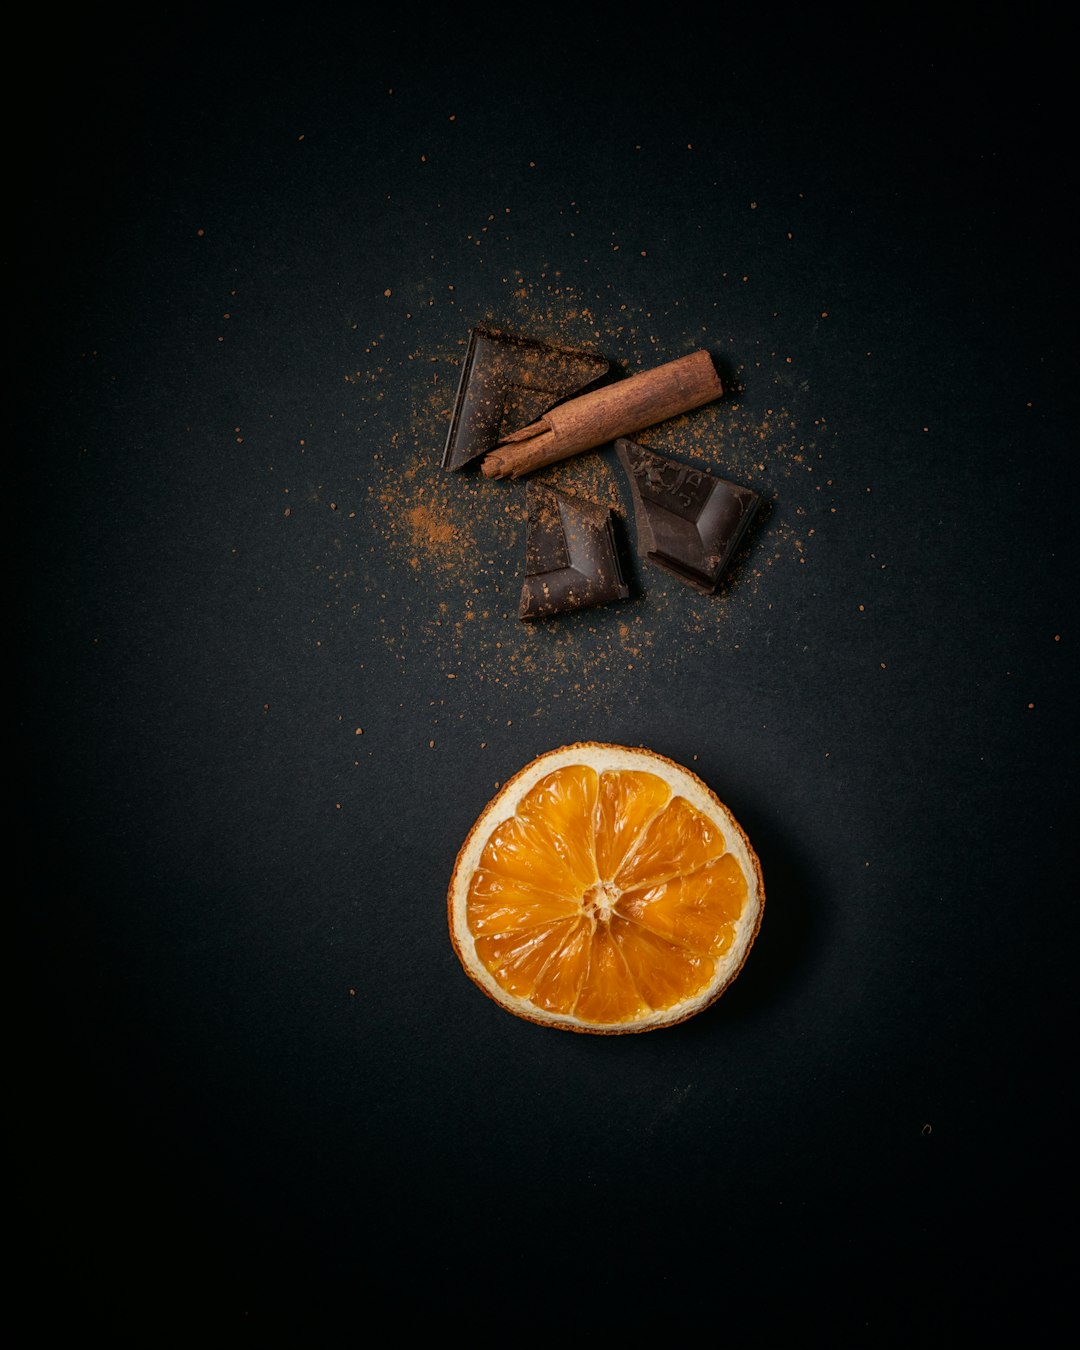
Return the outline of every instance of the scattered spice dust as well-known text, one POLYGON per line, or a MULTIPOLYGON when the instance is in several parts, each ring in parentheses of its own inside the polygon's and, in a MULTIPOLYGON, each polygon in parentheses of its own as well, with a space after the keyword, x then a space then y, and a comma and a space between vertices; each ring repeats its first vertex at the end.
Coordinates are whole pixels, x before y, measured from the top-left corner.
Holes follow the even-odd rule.
MULTIPOLYGON (((634 436, 643 446, 755 489, 763 504, 716 594, 703 597, 636 555, 636 530, 629 490, 611 446, 578 455, 538 471, 537 481, 610 507, 631 593, 627 601, 526 624, 517 617, 525 545, 525 481, 483 479, 476 464, 454 472, 441 468, 441 457, 469 333, 464 322, 460 340, 449 349, 413 350, 397 372, 380 369, 347 373, 346 382, 367 385, 384 415, 391 410, 378 388, 383 379, 408 386, 395 392, 398 422, 360 447, 368 459, 366 533, 369 589, 379 597, 381 639, 403 660, 421 660, 444 672, 468 671, 469 679, 457 688, 535 683, 538 705, 568 699, 587 705, 623 699, 645 672, 671 674, 704 647, 736 652, 753 647, 755 605, 771 607, 769 573, 773 568, 807 565, 815 539, 810 521, 828 506, 820 499, 825 419, 818 416, 807 433, 780 398, 793 378, 783 355, 771 376, 760 358, 734 369, 725 398, 634 436), (753 406, 741 394, 751 383, 762 386, 753 406)), ((602 353, 629 374, 704 347, 720 352, 737 344, 694 332, 676 351, 637 329, 622 309, 604 324, 562 284, 545 286, 541 295, 522 278, 510 278, 507 312, 477 316, 473 322, 602 353)))

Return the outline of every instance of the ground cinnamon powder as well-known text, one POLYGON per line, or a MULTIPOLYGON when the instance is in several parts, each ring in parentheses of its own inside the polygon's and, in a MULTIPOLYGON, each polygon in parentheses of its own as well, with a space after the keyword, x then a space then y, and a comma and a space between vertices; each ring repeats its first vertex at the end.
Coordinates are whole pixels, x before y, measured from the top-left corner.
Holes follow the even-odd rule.
MULTIPOLYGON (((525 481, 483 479, 476 464, 456 473, 442 469, 440 461, 469 332, 465 322, 458 342, 434 351, 415 351, 395 378, 411 383, 409 424, 395 428, 373 452, 365 523, 376 539, 368 545, 369 577, 386 590, 385 642, 453 676, 465 665, 475 681, 510 685, 528 677, 542 694, 586 704, 626 697, 615 677, 619 671, 671 673, 701 644, 735 650, 753 634, 748 615, 771 594, 763 580, 772 568, 807 565, 814 529, 802 526, 819 483, 827 431, 822 417, 805 436, 780 397, 792 380, 790 355, 773 353, 732 365, 735 389, 725 399, 638 434, 641 445, 754 488, 764 499, 763 508, 716 595, 702 596, 636 556, 632 501, 612 449, 584 453, 538 471, 536 480, 615 510, 616 533, 632 579, 631 599, 526 625, 516 617, 524 565, 525 481), (757 412, 740 400, 740 385, 751 382, 776 388, 776 402, 757 412), (386 573, 412 579, 393 605, 386 573)), ((512 291, 507 313, 477 315, 472 322, 604 353, 629 373, 681 354, 644 337, 623 315, 604 326, 560 284, 535 290, 521 280, 512 291)), ((685 349, 737 347, 697 332, 687 336, 685 349)), ((369 370, 345 376, 351 383, 392 377, 369 370)))

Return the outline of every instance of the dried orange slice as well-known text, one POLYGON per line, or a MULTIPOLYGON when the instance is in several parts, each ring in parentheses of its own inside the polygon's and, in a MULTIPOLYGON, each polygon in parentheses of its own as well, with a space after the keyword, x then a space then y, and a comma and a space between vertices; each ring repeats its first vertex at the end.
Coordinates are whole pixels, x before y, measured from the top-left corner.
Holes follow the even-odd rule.
POLYGON ((638 1032, 679 1023, 710 1005, 738 974, 758 932, 765 897, 760 862, 732 813, 695 773, 648 749, 581 742, 541 754, 506 783, 480 815, 458 854, 448 893, 450 937, 466 972, 485 993, 510 1012, 532 1021, 572 1031, 599 1033, 638 1032))

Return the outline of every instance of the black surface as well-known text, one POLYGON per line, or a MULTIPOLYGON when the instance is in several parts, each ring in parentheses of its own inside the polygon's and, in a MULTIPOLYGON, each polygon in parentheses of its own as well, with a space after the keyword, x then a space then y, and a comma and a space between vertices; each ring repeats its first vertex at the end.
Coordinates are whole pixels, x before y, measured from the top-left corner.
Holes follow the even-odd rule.
MULTIPOLYGON (((930 14, 824 23, 814 10, 684 16, 546 12, 503 22, 365 21, 359 8, 215 16, 170 7, 138 21, 71 17, 26 46, 33 100, 12 132, 17 640, 15 835, 26 856, 18 897, 14 1183, 18 1294, 39 1330, 105 1330, 159 1343, 173 1332, 353 1334, 392 1318, 509 1342, 533 1328, 703 1331, 749 1344, 962 1345, 997 1332, 1038 1344, 1067 1327, 1072 1055, 1067 1026, 1075 945, 1075 279, 1066 43, 1044 15, 969 16, 954 37, 930 14), (446 935, 445 891, 458 845, 496 786, 541 751, 581 738, 647 745, 693 767, 735 811, 762 856, 768 898, 761 936, 739 980, 714 1008, 681 1027, 626 1039, 568 1036, 509 1017, 464 978, 446 935), (714 470, 763 494, 744 560, 713 598, 650 569, 624 604, 527 626, 517 619, 525 487, 442 471, 439 461, 468 330, 482 323, 598 351, 631 372, 708 345, 731 377, 723 402, 637 439, 678 459, 714 445, 714 470)), ((543 481, 629 508, 611 448, 546 472, 543 481)))

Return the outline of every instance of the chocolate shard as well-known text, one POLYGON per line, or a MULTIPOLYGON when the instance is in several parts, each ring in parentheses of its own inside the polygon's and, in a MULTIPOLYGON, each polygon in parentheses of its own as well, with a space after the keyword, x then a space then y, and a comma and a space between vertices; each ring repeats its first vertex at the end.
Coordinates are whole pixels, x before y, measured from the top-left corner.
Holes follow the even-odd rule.
POLYGON ((526 574, 521 593, 519 617, 526 621, 605 604, 630 595, 620 568, 610 509, 529 481, 526 492, 527 515, 526 574))
POLYGON ((608 373, 611 364, 606 358, 589 352, 558 347, 544 341, 476 326, 471 330, 442 459, 443 468, 456 470, 493 449, 503 437, 532 423, 560 402, 576 394, 608 373))
POLYGON ((689 465, 671 460, 624 438, 616 441, 616 451, 629 479, 634 504, 638 553, 703 594, 713 594, 761 500, 758 493, 689 465))

